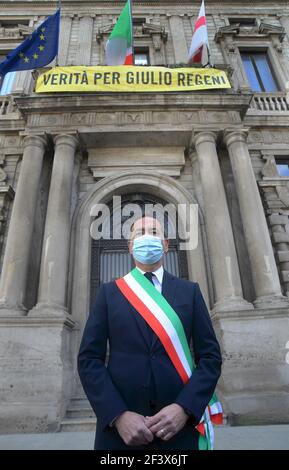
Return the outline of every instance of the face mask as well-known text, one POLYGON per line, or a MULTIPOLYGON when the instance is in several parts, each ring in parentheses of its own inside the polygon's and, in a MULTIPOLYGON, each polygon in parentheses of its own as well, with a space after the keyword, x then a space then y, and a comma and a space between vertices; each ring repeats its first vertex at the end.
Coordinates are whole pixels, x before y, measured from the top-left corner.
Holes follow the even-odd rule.
POLYGON ((143 235, 134 239, 133 246, 133 255, 135 259, 139 262, 143 264, 154 264, 160 260, 164 252, 163 246, 161 238, 151 235, 143 235))

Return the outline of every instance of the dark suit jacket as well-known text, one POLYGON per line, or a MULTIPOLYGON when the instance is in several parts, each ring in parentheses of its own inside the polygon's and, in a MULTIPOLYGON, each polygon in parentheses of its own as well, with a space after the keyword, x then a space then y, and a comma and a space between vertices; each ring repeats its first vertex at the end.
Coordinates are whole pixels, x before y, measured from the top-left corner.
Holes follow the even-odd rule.
POLYGON ((85 327, 78 357, 78 370, 83 387, 97 418, 97 425, 95 441, 95 449, 133 449, 123 442, 118 433, 117 429, 108 425, 114 418, 126 410, 137 412, 145 416, 153 415, 167 405, 178 402, 191 416, 184 428, 170 440, 166 442, 156 438, 153 444, 138 448, 181 449, 190 449, 197 448, 198 434, 193 425, 199 422, 212 396, 221 372, 221 354, 208 311, 198 283, 179 279, 164 270, 162 293, 181 319, 188 342, 192 342, 195 363, 196 367, 188 383, 184 385, 160 341, 154 333, 152 340, 145 320, 131 305, 120 291, 114 281, 102 285, 85 327), (107 368, 105 364, 108 340, 110 352, 107 368), (154 396, 152 397, 152 379, 154 383, 154 396))

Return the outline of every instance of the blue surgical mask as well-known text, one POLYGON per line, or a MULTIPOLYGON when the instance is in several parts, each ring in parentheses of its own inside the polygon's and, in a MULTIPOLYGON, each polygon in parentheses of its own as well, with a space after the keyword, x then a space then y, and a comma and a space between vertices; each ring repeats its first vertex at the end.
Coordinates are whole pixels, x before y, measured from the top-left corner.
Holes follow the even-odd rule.
POLYGON ((144 235, 134 239, 133 246, 133 255, 135 259, 139 262, 143 264, 153 264, 159 261, 164 253, 163 244, 161 238, 151 235, 144 235))

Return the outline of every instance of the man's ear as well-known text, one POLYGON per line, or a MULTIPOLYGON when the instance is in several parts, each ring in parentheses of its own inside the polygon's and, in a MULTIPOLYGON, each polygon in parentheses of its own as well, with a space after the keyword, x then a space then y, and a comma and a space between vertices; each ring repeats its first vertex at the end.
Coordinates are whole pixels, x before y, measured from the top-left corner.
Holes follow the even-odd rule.
POLYGON ((164 239, 164 248, 165 254, 168 250, 169 246, 169 240, 168 239, 164 239))
POLYGON ((132 240, 128 240, 128 248, 130 255, 132 253, 133 243, 133 241, 132 240))

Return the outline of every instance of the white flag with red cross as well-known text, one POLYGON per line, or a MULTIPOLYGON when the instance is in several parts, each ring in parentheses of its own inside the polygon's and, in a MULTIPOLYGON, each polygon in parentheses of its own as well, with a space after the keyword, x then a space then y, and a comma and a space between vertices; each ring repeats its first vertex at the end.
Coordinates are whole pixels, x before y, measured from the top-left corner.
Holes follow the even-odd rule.
POLYGON ((188 60, 188 64, 197 63, 202 63, 202 65, 207 65, 209 62, 209 45, 207 25, 206 19, 205 10, 204 0, 203 0, 197 20, 194 29, 190 48, 188 60))

